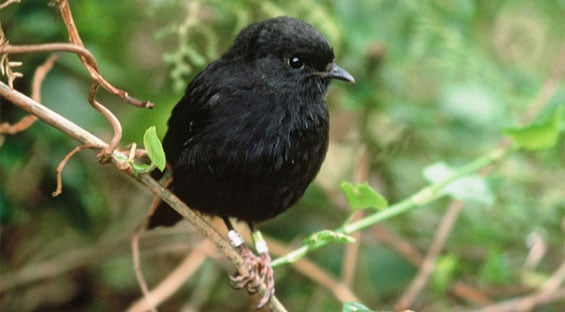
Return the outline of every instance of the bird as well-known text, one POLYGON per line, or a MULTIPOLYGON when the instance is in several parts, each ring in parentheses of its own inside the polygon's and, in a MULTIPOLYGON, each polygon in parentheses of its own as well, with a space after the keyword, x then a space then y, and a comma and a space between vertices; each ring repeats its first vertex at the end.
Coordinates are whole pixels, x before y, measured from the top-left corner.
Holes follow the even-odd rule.
MULTIPOLYGON (((245 246, 238 238, 229 218, 245 222, 254 233, 257 224, 275 217, 296 204, 319 171, 327 152, 329 141, 329 115, 326 103, 326 95, 331 81, 335 79, 355 83, 354 77, 336 64, 333 48, 325 37, 313 26, 297 18, 282 16, 251 24, 239 32, 230 48, 222 56, 205 67, 187 86, 184 95, 173 109, 168 122, 168 128, 162 143, 173 180, 167 187, 191 208, 203 214, 222 218, 231 234, 230 239, 236 247, 245 246)), ((260 307, 266 304, 274 292, 274 280, 266 243, 256 243, 256 248, 261 257, 256 261, 250 260, 258 274, 267 280, 268 290, 260 301, 260 307)), ((182 217, 162 202, 150 216, 147 227, 172 226, 182 217)), ((237 286, 252 291, 251 278, 234 277, 237 286)), ((163 173, 156 168, 153 176, 159 178, 163 173)), ((243 257, 250 259, 249 251, 243 257)))

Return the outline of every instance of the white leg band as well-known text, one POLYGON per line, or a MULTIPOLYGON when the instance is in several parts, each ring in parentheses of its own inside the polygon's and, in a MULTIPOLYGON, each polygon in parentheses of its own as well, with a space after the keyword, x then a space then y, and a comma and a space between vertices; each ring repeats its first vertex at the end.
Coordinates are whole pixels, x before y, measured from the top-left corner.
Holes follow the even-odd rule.
POLYGON ((230 230, 229 232, 228 230, 228 237, 232 245, 233 246, 237 248, 238 247, 244 244, 244 242, 239 233, 234 230, 230 230))
POLYGON ((255 231, 252 233, 252 237, 254 242, 255 248, 258 253, 264 253, 268 254, 268 248, 266 242, 262 236, 261 232, 259 231, 255 231))
POLYGON ((268 254, 268 248, 266 243, 265 240, 263 240, 255 242, 255 246, 256 250, 259 254, 268 254))

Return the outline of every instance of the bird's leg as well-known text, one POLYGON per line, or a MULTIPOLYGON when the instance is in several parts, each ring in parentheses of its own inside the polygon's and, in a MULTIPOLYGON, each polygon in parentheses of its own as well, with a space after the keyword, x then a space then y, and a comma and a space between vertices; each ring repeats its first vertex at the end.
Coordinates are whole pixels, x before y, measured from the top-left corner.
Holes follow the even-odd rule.
POLYGON ((267 288, 257 308, 259 309, 265 306, 274 294, 274 276, 271 264, 271 260, 266 243, 261 234, 251 223, 248 224, 252 232, 252 236, 256 250, 259 254, 259 258, 249 249, 237 231, 233 227, 228 218, 224 218, 224 222, 228 228, 228 236, 232 245, 236 248, 243 259, 248 269, 248 275, 240 275, 238 274, 230 276, 231 285, 236 289, 246 288, 249 293, 256 293, 259 286, 264 282, 267 288))
POLYGON ((228 228, 228 237, 232 246, 234 246, 244 260, 248 273, 247 275, 240 275, 238 272, 234 275, 230 275, 230 280, 232 287, 237 288, 235 289, 247 288, 248 293, 256 293, 256 278, 258 269, 258 258, 253 253, 245 244, 239 233, 235 230, 228 218, 223 218, 224 222, 228 228))
POLYGON ((275 291, 274 274, 271 264, 271 260, 266 242, 263 238, 261 232, 255 228, 254 224, 248 223, 249 226, 252 232, 252 236, 256 251, 259 255, 257 266, 257 272, 262 283, 265 283, 267 289, 260 302, 258 308, 262 307, 269 302, 270 298, 273 296, 275 291))

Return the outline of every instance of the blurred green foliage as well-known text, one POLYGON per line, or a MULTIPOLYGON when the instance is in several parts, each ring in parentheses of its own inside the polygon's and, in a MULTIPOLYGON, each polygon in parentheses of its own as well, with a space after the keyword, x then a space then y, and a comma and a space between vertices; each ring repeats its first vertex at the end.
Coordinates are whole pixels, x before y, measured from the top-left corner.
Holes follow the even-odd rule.
MULTIPOLYGON (((155 110, 133 108, 101 90, 97 98, 119 116, 124 128, 123 145, 142 142, 145 129, 155 125, 160 136, 164 135, 169 114, 188 81, 202 68, 224 52, 240 29, 251 22, 279 15, 297 16, 315 25, 333 43, 339 65, 356 76, 356 85, 333 84, 327 101, 332 113, 332 140, 329 155, 317 181, 296 208, 261 226, 265 234, 294 247, 311 233, 340 226, 351 213, 338 189, 341 181, 349 181, 364 150, 369 154, 367 180, 392 204, 414 193, 428 183, 422 172, 428 165, 441 162, 456 167, 492 150, 503 139, 502 129, 515 127, 550 78, 557 87, 544 102, 541 121, 565 105, 565 84, 555 71, 563 70, 565 1, 472 1, 320 0, 316 1, 248 0, 225 1, 139 0, 133 1, 71 0, 74 18, 86 47, 95 55, 105 78, 134 97, 156 103, 155 110)), ((90 151, 80 152, 65 166, 63 194, 53 199, 50 195, 55 189, 55 168, 76 143, 39 121, 24 133, 2 137, 0 148, 1 165, 0 212, 1 232, 0 285, 14 285, 11 273, 48 264, 61 274, 45 275, 3 290, 0 305, 4 311, 92 310, 122 311, 141 294, 134 279, 128 238, 149 207, 152 196, 111 169, 98 164, 90 151)), ((467 203, 440 257, 430 283, 416 303, 414 310, 439 311, 473 305, 453 291, 453 282, 462 281, 498 301, 520 295, 545 281, 563 260, 565 212, 564 135, 559 136, 555 148, 537 152, 518 151, 505 158, 482 182, 495 197, 467 203), (541 244, 544 250, 533 263, 528 260, 541 244), (538 245, 528 245, 527 237, 540 237, 538 245)), ((371 310, 391 309, 418 270, 415 265, 369 230, 362 234, 352 290, 371 310)), ((65 53, 47 77, 42 88, 42 103, 106 140, 111 136, 108 123, 87 104, 89 77, 76 56, 65 53)), ((246 311, 250 307, 247 294, 229 289, 224 270, 209 260, 163 307, 163 311, 191 308, 202 311, 246 311)), ((23 1, 0 11, 0 20, 11 45, 67 41, 67 35, 56 10, 45 1, 23 1)), ((198 234, 186 235, 191 226, 181 225, 171 230, 158 230, 142 240, 144 274, 153 286, 178 264, 198 234)), ((288 267, 277 268, 277 295, 291 311, 339 311, 343 306, 331 292, 288 267)), ((421 254, 426 252, 448 201, 442 200, 386 222, 386 228, 394 236, 410 242, 421 254)), ((344 245, 333 245, 309 255, 310 259, 337 279, 342 275, 344 245)), ((16 80, 15 88, 29 94, 34 69, 46 59, 46 54, 11 55, 10 60, 23 61, 24 78, 16 80)), ((13 122, 25 115, 2 98, 0 119, 13 122)), ((542 307, 536 311, 559 311, 559 303, 542 307)), ((562 113, 555 122, 564 130, 565 121, 562 113)))

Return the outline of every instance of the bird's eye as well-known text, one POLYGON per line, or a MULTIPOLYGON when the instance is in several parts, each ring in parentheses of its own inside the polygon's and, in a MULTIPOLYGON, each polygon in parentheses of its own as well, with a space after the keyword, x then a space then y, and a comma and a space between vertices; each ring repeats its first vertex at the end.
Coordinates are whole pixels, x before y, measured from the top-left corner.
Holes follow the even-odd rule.
POLYGON ((297 69, 302 68, 304 65, 304 63, 303 59, 297 56, 293 56, 288 59, 288 63, 292 68, 297 69))

